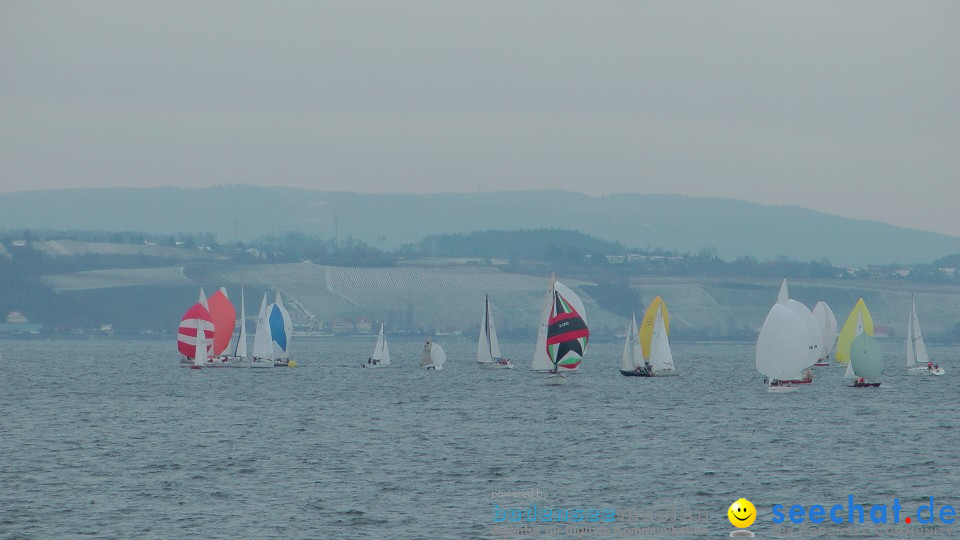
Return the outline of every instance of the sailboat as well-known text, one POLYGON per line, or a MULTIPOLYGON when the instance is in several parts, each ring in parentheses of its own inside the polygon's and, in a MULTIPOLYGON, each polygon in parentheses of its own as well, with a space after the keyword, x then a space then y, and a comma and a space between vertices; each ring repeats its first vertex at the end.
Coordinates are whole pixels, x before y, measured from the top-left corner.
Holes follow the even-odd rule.
MULTIPOLYGON (((199 331, 196 334, 194 346, 195 354, 194 353, 193 364, 189 366, 192 369, 200 369, 208 364, 209 358, 209 353, 207 345, 206 345, 205 332, 199 331)), ((195 322, 197 328, 201 328, 201 320, 197 319, 195 322)))
POLYGON ((854 379, 852 387, 878 387, 881 383, 873 381, 881 375, 883 367, 882 349, 873 337, 873 331, 872 318, 861 297, 852 310, 841 332, 841 338, 838 342, 837 357, 839 361, 842 352, 848 363, 843 378, 854 379), (841 341, 845 343, 848 338, 852 338, 848 345, 844 345, 841 351, 841 341))
POLYGON ((279 290, 277 290, 274 303, 267 307, 269 330, 275 363, 275 367, 296 367, 296 362, 290 359, 289 348, 292 335, 292 324, 290 316, 288 312, 283 305, 279 290))
POLYGON ((239 323, 240 328, 237 340, 231 358, 234 361, 243 364, 247 358, 247 343, 245 326, 245 301, 243 289, 241 287, 241 311, 239 323))
POLYGON ((367 363, 362 365, 363 367, 378 368, 389 366, 391 362, 390 358, 390 354, 386 339, 384 335, 384 326, 382 322, 374 350, 373 355, 367 359, 367 363))
POLYGON ((798 315, 784 304, 777 302, 769 311, 759 334, 756 347, 756 369, 763 374, 768 385, 768 392, 775 393, 793 392, 798 388, 782 381, 801 379, 801 370, 807 366, 808 354, 806 335, 797 330, 804 327, 804 322, 798 315))
POLYGON ((441 346, 433 341, 431 337, 428 337, 425 343, 422 354, 420 366, 429 370, 441 370, 446 360, 446 356, 441 346))
POLYGON ((945 370, 938 365, 932 363, 929 358, 921 332, 914 299, 912 303, 912 309, 907 331, 906 348, 906 357, 908 374, 915 375, 927 374, 941 376, 945 374, 945 370))
MULTIPOLYGON (((214 324, 209 312, 204 304, 199 301, 189 308, 183 315, 178 330, 177 343, 178 351, 182 354, 181 363, 186 364, 193 364, 196 356, 196 337, 198 333, 203 334, 204 339, 212 339, 214 335, 214 324)), ((205 299, 201 288, 201 299, 204 303, 205 299)))
POLYGON ((270 368, 274 367, 274 353, 267 314, 267 300, 266 293, 264 293, 258 315, 253 344, 252 357, 243 365, 253 368, 270 368))
POLYGON ((485 308, 483 317, 481 322, 478 342, 477 361, 481 366, 486 368, 513 369, 513 363, 507 358, 502 357, 492 317, 488 295, 485 295, 485 308))
POLYGON ((627 376, 636 376, 647 377, 652 376, 652 370, 649 365, 643 359, 638 334, 635 314, 632 314, 631 322, 628 329, 623 351, 619 370, 622 375, 627 376))
POLYGON ((874 337, 866 333, 861 333, 854 340, 850 348, 850 360, 845 377, 856 379, 850 386, 859 388, 870 387, 879 387, 881 383, 876 381, 880 378, 883 370, 883 354, 880 346, 874 337))
POLYGON ((589 338, 589 331, 585 317, 585 312, 581 299, 571 290, 555 280, 551 311, 548 323, 546 346, 547 354, 553 366, 547 381, 548 384, 562 384, 566 381, 560 370, 573 370, 579 366, 586 349, 589 338))
POLYGON ((822 340, 818 360, 815 366, 829 366, 829 357, 837 339, 837 320, 832 310, 826 302, 822 301, 818 301, 812 312, 817 323, 821 331, 822 340))

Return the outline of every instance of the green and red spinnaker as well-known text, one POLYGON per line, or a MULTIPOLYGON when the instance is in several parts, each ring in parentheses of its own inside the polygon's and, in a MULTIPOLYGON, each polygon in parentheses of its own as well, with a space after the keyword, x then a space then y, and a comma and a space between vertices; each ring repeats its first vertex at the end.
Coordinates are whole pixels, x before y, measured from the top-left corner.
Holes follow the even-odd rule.
POLYGON ((561 294, 555 291, 555 297, 549 320, 546 345, 547 353, 554 366, 569 369, 574 369, 580 364, 589 338, 589 330, 583 318, 561 294))

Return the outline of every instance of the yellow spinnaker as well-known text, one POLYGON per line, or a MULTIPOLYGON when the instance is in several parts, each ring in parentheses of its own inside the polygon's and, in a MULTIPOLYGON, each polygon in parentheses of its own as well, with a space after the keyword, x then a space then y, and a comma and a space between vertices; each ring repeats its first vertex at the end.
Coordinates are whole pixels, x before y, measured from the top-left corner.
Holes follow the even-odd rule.
POLYGON ((859 321, 862 320, 863 332, 873 337, 874 329, 872 318, 862 298, 859 298, 847 319, 838 337, 837 346, 835 356, 836 360, 842 364, 847 364, 850 360, 850 347, 857 335, 857 329, 859 321))
POLYGON ((651 302, 648 307, 641 322, 639 330, 639 339, 644 360, 649 359, 650 351, 650 346, 657 313, 657 307, 662 305, 663 320, 665 329, 669 337, 669 315, 666 305, 660 296, 656 296, 651 302))

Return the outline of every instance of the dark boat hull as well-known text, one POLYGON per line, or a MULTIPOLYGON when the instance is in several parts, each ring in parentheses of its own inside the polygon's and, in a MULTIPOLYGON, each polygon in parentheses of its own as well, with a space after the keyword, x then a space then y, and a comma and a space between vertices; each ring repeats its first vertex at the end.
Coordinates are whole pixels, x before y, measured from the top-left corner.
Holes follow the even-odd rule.
POLYGON ((648 377, 652 377, 653 375, 649 373, 645 372, 639 372, 634 370, 628 371, 620 370, 621 375, 628 376, 648 377))

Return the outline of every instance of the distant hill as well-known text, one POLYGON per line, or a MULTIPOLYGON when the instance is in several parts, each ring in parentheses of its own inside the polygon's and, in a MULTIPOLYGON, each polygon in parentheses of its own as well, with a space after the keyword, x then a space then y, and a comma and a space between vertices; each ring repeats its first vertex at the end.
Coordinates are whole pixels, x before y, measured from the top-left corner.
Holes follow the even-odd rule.
POLYGON ((563 191, 498 192, 470 194, 363 194, 233 185, 191 190, 181 188, 57 190, 0 194, 0 228, 126 230, 158 234, 208 232, 216 234, 219 242, 243 241, 293 230, 325 237, 356 238, 385 249, 418 242, 429 235, 465 233, 471 231, 555 228, 575 230, 629 247, 697 252, 705 248, 714 249, 721 258, 730 259, 743 255, 769 260, 782 256, 803 261, 829 258, 833 263, 850 265, 902 263, 925 263, 960 252, 960 238, 868 221, 848 219, 797 207, 767 206, 726 199, 627 194, 594 197, 563 191))

